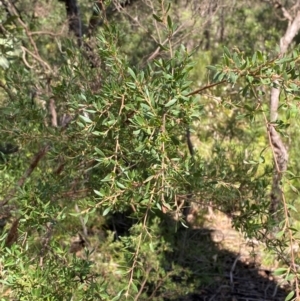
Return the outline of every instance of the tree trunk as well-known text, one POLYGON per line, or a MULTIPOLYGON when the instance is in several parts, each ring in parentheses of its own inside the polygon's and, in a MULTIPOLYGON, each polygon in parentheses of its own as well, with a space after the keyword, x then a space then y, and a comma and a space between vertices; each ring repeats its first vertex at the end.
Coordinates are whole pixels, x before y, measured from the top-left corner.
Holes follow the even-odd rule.
POLYGON ((69 25, 69 31, 74 33, 77 39, 78 46, 82 46, 82 24, 80 15, 80 11, 77 2, 77 0, 60 0, 65 3, 66 9, 69 25))
MULTIPOLYGON (((277 84, 277 82, 273 82, 276 87, 271 88, 270 107, 270 124, 268 129, 275 157, 275 163, 272 188, 271 197, 270 213, 275 215, 274 216, 275 221, 279 221, 279 214, 276 214, 282 203, 283 199, 282 191, 281 186, 282 174, 286 171, 287 167, 288 159, 288 152, 280 136, 277 132, 273 124, 277 120, 278 116, 278 112, 280 93, 280 89, 277 84)), ((287 51, 291 43, 294 38, 298 33, 300 29, 300 9, 296 14, 294 18, 291 17, 284 8, 282 8, 284 16, 288 17, 289 23, 286 31, 284 35, 280 41, 280 55, 283 56, 287 51)))

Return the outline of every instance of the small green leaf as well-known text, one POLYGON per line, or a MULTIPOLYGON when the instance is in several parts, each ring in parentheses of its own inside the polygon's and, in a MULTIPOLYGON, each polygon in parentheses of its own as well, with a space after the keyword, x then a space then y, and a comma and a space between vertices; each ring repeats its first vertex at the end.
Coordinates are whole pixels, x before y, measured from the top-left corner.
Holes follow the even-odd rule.
POLYGON ((223 47, 224 51, 224 52, 228 58, 231 58, 231 54, 229 50, 226 46, 223 47))
POLYGON ((136 76, 133 70, 129 67, 128 66, 128 71, 132 77, 132 78, 136 80, 136 76))
MULTIPOLYGON (((294 211, 294 212, 298 213, 298 210, 296 209, 297 208, 290 204, 287 204, 287 208, 290 210, 294 211)), ((299 191, 295 188, 297 192, 299 191)))
POLYGON ((256 64, 257 56, 257 52, 255 52, 252 57, 252 64, 255 65, 256 64))
POLYGON ((135 283, 133 281, 131 284, 134 292, 137 293, 138 293, 139 290, 138 289, 135 283))
POLYGON ((285 299, 285 301, 288 301, 292 299, 294 295, 294 291, 291 291, 287 296, 285 299))
MULTIPOLYGON (((292 191, 298 194, 299 194, 299 192, 297 188, 291 184, 290 183, 290 187, 292 191)), ((296 210, 296 212, 297 212, 297 211, 296 210)))
POLYGON ((260 62, 264 61, 263 60, 263 56, 262 52, 258 50, 256 53, 257 53, 257 57, 260 62))
POLYGON ((101 179, 101 182, 108 182, 112 180, 112 178, 111 174, 109 174, 104 177, 106 178, 101 179))
POLYGON ((87 101, 86 96, 85 95, 81 93, 79 96, 80 96, 81 100, 87 101))
POLYGON ((69 213, 69 215, 76 217, 80 216, 82 214, 80 213, 69 213))
POLYGON ((142 129, 138 129, 138 130, 133 131, 133 135, 137 136, 138 135, 140 134, 141 130, 142 129))
POLYGON ((220 72, 218 72, 214 75, 213 80, 215 82, 222 81, 224 79, 225 75, 221 70, 220 72))
POLYGON ((159 44, 157 45, 161 48, 160 49, 165 51, 169 49, 168 48, 161 44, 159 44))
POLYGON ((139 125, 141 126, 145 125, 145 121, 141 116, 135 115, 134 117, 134 121, 139 125))
POLYGON ((286 276, 285 279, 287 281, 293 281, 295 279, 295 275, 294 274, 290 274, 286 276))
POLYGON ((167 18, 168 27, 170 31, 173 31, 173 25, 171 17, 168 15, 167 18))
POLYGON ((273 274, 276 276, 278 276, 283 275, 287 273, 287 268, 279 268, 275 270, 273 274))
POLYGON ((92 134, 96 136, 100 136, 103 134, 101 132, 97 131, 93 131, 92 134))
POLYGON ((111 211, 111 208, 109 207, 104 210, 102 215, 105 216, 111 211))
POLYGON ((87 224, 89 217, 89 215, 87 214, 85 215, 83 220, 85 225, 87 224))
POLYGON ((208 65, 210 66, 206 66, 207 69, 213 71, 217 71, 217 67, 212 65, 208 65))
POLYGON ((156 175, 152 175, 150 176, 143 182, 144 184, 152 180, 155 176, 156 175))
POLYGON ((168 5, 166 11, 167 12, 170 10, 171 4, 172 3, 168 3, 168 5))
POLYGON ((81 115, 78 116, 86 123, 92 123, 92 122, 89 117, 81 115))
POLYGON ((165 107, 169 107, 173 105, 173 103, 174 105, 177 100, 178 99, 174 98, 172 99, 168 102, 167 103, 166 105, 165 103, 165 107))
POLYGON ((154 19, 159 22, 161 23, 164 21, 162 19, 155 14, 153 14, 154 19))
POLYGON ((238 68, 240 67, 241 63, 241 62, 240 58, 239 58, 237 53, 234 53, 233 56, 233 60, 238 68))
POLYGON ((3 69, 7 69, 9 66, 9 62, 4 56, 0 56, 0 65, 3 69))
POLYGON ((96 153, 100 155, 101 157, 105 157, 105 155, 99 148, 95 147, 95 149, 96 153))
POLYGON ((102 197, 103 197, 103 195, 100 191, 96 190, 94 190, 94 193, 99 196, 102 197))
POLYGON ((126 189, 126 187, 121 183, 117 181, 116 180, 116 185, 120 188, 122 189, 126 189))
POLYGON ((253 76, 247 75, 246 76, 246 80, 251 84, 252 83, 254 79, 253 76))
POLYGON ((189 227, 184 223, 185 222, 181 220, 181 222, 182 226, 188 229, 189 227))
POLYGON ((151 251, 154 252, 155 252, 155 250, 152 242, 150 242, 149 245, 151 251))
POLYGON ((235 84, 238 78, 238 74, 237 74, 234 72, 229 72, 228 77, 228 78, 232 84, 235 84))

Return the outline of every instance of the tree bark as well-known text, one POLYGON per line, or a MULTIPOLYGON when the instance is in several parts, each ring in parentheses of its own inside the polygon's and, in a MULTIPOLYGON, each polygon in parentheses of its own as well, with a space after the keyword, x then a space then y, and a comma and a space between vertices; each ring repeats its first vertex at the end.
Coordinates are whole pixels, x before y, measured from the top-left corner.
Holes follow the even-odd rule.
POLYGON ((132 3, 138 0, 129 0, 123 1, 115 0, 111 1, 110 5, 109 6, 105 8, 104 4, 104 0, 97 0, 94 5, 93 13, 90 19, 88 27, 88 36, 92 36, 97 27, 101 27, 107 19, 109 20, 115 13, 120 12, 120 10, 128 6, 134 4, 132 3))
POLYGON ((78 5, 77 0, 59 0, 65 3, 68 20, 69 26, 69 31, 74 33, 77 39, 78 46, 80 47, 82 44, 82 23, 80 15, 80 11, 78 5))
MULTIPOLYGON (((282 204, 283 198, 281 186, 281 183, 283 172, 286 171, 288 162, 288 153, 287 149, 272 123, 276 122, 278 115, 278 111, 280 95, 280 89, 277 82, 273 82, 275 86, 271 88, 270 107, 270 115, 269 136, 271 141, 275 156, 274 160, 276 161, 274 171, 272 189, 271 194, 271 198, 270 213, 274 215, 275 220, 278 221, 279 219, 279 215, 275 213, 280 209, 280 205, 282 204)), ((289 23, 286 31, 284 35, 280 41, 280 56, 283 56, 287 51, 290 45, 294 38, 298 33, 300 29, 300 9, 296 14, 294 18, 291 21, 291 17, 289 14, 289 23)), ((283 12, 285 16, 288 11, 285 10, 283 12)))

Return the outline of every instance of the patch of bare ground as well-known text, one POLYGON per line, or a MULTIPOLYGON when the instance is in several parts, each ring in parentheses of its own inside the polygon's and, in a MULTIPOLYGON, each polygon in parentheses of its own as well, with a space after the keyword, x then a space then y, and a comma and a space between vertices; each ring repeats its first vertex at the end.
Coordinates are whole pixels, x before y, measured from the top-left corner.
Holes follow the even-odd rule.
MULTIPOLYGON (((247 241, 242 234, 232 228, 231 218, 219 212, 215 212, 214 215, 207 216, 200 228, 189 229, 184 236, 184 248, 182 245, 182 250, 193 250, 194 254, 189 256, 189 260, 194 259, 193 271, 201 277, 208 276, 210 280, 203 284, 196 290, 178 298, 168 300, 193 301, 201 300, 210 301, 216 300, 233 301, 272 301, 284 301, 291 288, 279 278, 277 278, 272 274, 276 266, 263 266, 264 246, 257 241, 247 241)), ((183 261, 187 259, 186 255, 182 254, 182 256, 179 260, 183 261)))

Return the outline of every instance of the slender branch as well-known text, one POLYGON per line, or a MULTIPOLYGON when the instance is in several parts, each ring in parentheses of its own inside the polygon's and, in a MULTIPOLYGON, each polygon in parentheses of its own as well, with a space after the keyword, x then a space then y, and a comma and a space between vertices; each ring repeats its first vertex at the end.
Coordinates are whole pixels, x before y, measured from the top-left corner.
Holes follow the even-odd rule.
MULTIPOLYGON (((155 58, 159 53, 161 49, 161 46, 158 46, 154 52, 148 57, 146 61, 148 62, 154 59, 155 59, 155 58)), ((171 38, 172 38, 182 29, 183 25, 179 26, 173 33, 172 36, 166 39, 162 42, 160 43, 163 47, 170 39, 171 38)), ((154 39, 152 40, 157 40, 152 36, 150 36, 154 39)))
POLYGON ((42 245, 40 253, 40 266, 44 265, 43 264, 43 258, 47 249, 49 248, 50 241, 53 234, 53 230, 54 226, 53 222, 48 222, 45 227, 46 229, 46 231, 43 238, 42 237, 41 243, 42 245))
POLYGON ((79 219, 82 226, 83 233, 85 237, 84 237, 86 241, 88 235, 88 231, 83 218, 82 217, 81 213, 77 204, 75 204, 75 209, 76 211, 79 215, 79 219))
MULTIPOLYGON (((50 71, 51 71, 51 67, 46 62, 42 60, 40 56, 33 53, 29 50, 23 46, 21 46, 21 50, 22 48, 23 52, 27 52, 28 53, 38 61, 50 71)), ((34 67, 30 67, 31 69, 34 67)))
POLYGON ((189 151, 189 152, 192 158, 194 155, 194 148, 191 140, 190 133, 190 128, 188 127, 186 131, 186 138, 189 151))
POLYGON ((148 267, 146 271, 145 272, 145 276, 138 293, 137 294, 134 299, 134 301, 138 301, 141 294, 142 294, 146 284, 148 280, 148 278, 152 269, 152 267, 148 267))
POLYGON ((213 87, 224 83, 228 81, 225 80, 222 80, 222 81, 210 84, 207 85, 188 94, 187 96, 191 96, 197 94, 198 94, 203 91, 209 89, 213 87))
POLYGON ((55 106, 55 102, 54 99, 50 99, 49 105, 49 109, 52 119, 51 117, 51 122, 53 127, 57 127, 57 115, 55 106))
POLYGON ((18 227, 20 218, 14 220, 9 231, 6 239, 5 244, 6 247, 10 247, 13 243, 17 241, 18 237, 18 227))
POLYGON ((29 34, 30 36, 37 35, 48 35, 53 37, 57 37, 62 36, 63 32, 63 31, 62 29, 60 33, 55 33, 47 31, 40 31, 30 32, 29 34))

